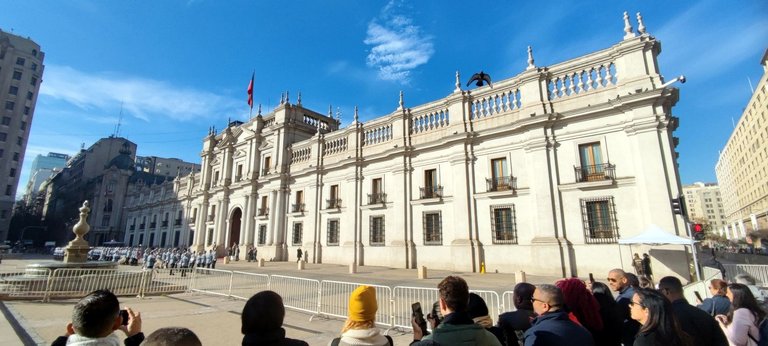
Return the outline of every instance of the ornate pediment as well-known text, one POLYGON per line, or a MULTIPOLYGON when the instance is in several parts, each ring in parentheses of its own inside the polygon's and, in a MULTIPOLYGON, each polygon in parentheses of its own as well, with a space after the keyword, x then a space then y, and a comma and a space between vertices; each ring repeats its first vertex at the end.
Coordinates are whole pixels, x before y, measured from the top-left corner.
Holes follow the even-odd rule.
POLYGON ((273 144, 273 139, 265 139, 259 147, 259 150, 262 151, 273 147, 274 143, 273 144))
POLYGON ((234 153, 233 158, 238 158, 247 155, 246 150, 238 150, 234 153))

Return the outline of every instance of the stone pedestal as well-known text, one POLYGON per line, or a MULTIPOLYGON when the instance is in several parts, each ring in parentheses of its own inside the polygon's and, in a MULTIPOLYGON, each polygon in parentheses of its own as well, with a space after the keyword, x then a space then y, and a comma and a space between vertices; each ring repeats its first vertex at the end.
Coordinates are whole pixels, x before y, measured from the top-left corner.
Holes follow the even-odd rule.
POLYGON ((300 270, 304 270, 305 268, 306 262, 302 261, 299 261, 297 264, 297 269, 300 270))
POLYGON ((516 283, 519 283, 526 282, 526 274, 524 271, 520 270, 519 270, 515 272, 515 279, 516 283))
POLYGON ((356 273, 357 265, 354 263, 353 263, 349 265, 349 274, 354 274, 356 273))
POLYGON ((75 239, 69 243, 65 250, 63 261, 65 263, 83 263, 87 262, 87 258, 90 247, 86 241, 82 239, 75 239))
POLYGON ((259 258, 258 261, 258 265, 256 266, 260 267, 264 267, 265 265, 265 260, 263 258, 259 258))
POLYGON ((420 266, 418 269, 418 279, 427 279, 427 267, 425 266, 420 266))

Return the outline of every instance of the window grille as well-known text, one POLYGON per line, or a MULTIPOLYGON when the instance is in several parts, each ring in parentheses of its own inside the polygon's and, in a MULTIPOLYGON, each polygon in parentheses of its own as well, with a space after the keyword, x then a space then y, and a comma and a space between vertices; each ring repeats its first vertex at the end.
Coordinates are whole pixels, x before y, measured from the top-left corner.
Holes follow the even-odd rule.
POLYGON ((516 221, 514 205, 500 205, 498 206, 491 206, 491 218, 492 240, 492 244, 517 244, 516 225, 516 221))
POLYGON ((292 245, 301 245, 302 243, 302 236, 303 224, 300 222, 296 222, 293 224, 292 241, 292 245))
POLYGON ((370 246, 381 246, 385 245, 385 229, 384 216, 370 216, 370 246))
POLYGON ((258 244, 260 245, 264 245, 266 244, 267 226, 262 224, 262 225, 259 226, 258 239, 258 244))
POLYGON ((329 219, 327 227, 327 246, 339 246, 339 219, 329 219))
POLYGON ((442 245, 442 227, 441 212, 424 212, 423 215, 424 239, 424 245, 442 245))
POLYGON ((599 197, 593 198, 581 199, 582 212, 585 241, 588 244, 605 244, 616 243, 619 237, 615 208, 613 197, 599 197))

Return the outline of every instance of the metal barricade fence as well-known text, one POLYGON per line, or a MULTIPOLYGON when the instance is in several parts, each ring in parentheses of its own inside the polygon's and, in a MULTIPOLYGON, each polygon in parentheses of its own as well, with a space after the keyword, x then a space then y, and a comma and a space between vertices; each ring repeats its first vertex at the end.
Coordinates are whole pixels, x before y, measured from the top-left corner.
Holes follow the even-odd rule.
POLYGON ((24 272, 4 273, 0 274, 0 301, 3 297, 26 298, 44 298, 47 291, 48 283, 50 278, 51 270, 46 268, 39 270, 34 274, 24 272))
POLYGON ((269 275, 252 273, 237 271, 232 271, 232 281, 230 292, 230 297, 246 300, 255 294, 262 291, 270 290, 270 279, 269 275))
POLYGON ((707 277, 703 280, 691 283, 683 287, 683 292, 684 296, 689 303, 690 304, 695 306, 697 304, 697 300, 694 292, 699 292, 704 300, 712 296, 709 289, 709 282, 712 280, 720 277, 720 273, 719 271, 716 273, 711 273, 711 276, 707 277))
POLYGON ((212 269, 197 267, 194 270, 190 291, 213 295, 230 296, 230 287, 233 275, 231 271, 212 269))
POLYGON ((704 266, 702 269, 702 276, 705 278, 714 276, 719 279, 723 279, 721 275, 721 273, 719 269, 711 267, 704 266))
MULTIPOLYGON (((499 314, 506 312, 513 311, 517 310, 516 309, 514 302, 514 291, 505 291, 502 295, 502 310, 499 314)), ((498 316, 495 317, 498 318, 498 316)))
POLYGON ((419 301, 425 316, 431 311, 433 305, 439 298, 439 292, 437 288, 409 287, 401 286, 397 286, 392 290, 393 312, 393 317, 392 326, 407 329, 412 329, 411 323, 412 309, 412 304, 419 301))
POLYGON ((187 292, 191 288, 193 273, 190 269, 182 269, 178 268, 172 269, 168 268, 164 269, 158 269, 156 268, 151 271, 151 275, 148 276, 143 285, 141 295, 150 294, 166 294, 187 292))
POLYGON ((392 289, 386 286, 362 283, 355 283, 325 280, 321 282, 321 290, 319 313, 320 315, 337 317, 346 319, 348 315, 349 299, 352 292, 359 286, 366 285, 374 288, 376 292, 377 303, 378 307, 375 319, 377 324, 389 327, 393 327, 392 289))
POLYGON ((95 290, 104 289, 110 290, 116 295, 140 295, 143 284, 151 281, 151 271, 137 272, 122 272, 111 269, 71 269, 67 268, 54 270, 49 278, 47 290, 44 300, 48 300, 51 298, 61 298, 82 297, 95 290))
POLYGON ((750 275, 755 278, 757 286, 762 287, 768 286, 768 265, 756 265, 734 264, 724 264, 725 269, 727 278, 725 280, 730 282, 734 282, 736 276, 739 274, 745 273, 750 275))
POLYGON ((270 275, 270 289, 281 295, 283 299, 284 307, 315 314, 319 313, 320 297, 320 281, 316 280, 276 275, 270 275))
POLYGON ((489 315, 493 320, 494 322, 497 321, 499 314, 503 311, 503 307, 501 305, 498 293, 494 291, 474 290, 470 290, 470 293, 474 293, 481 297, 485 302, 488 308, 489 315))

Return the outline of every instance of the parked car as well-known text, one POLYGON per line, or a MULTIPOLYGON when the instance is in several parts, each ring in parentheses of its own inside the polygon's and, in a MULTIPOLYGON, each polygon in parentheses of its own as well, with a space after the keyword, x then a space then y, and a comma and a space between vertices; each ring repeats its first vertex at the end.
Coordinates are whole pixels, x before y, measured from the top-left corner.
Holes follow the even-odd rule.
POLYGON ((55 260, 63 260, 64 254, 64 248, 62 247, 55 247, 52 253, 54 261, 55 260))

